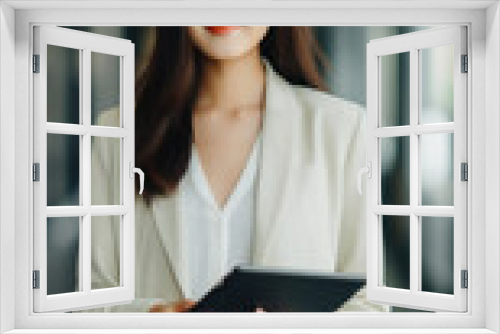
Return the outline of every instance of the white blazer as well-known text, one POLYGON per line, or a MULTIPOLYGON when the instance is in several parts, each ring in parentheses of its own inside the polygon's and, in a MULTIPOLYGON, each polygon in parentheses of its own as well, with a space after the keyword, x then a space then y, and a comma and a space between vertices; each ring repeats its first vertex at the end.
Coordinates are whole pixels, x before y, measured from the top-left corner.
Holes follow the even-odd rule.
MULTIPOLYGON (((365 110, 358 105, 319 91, 289 84, 266 62, 266 105, 263 122, 262 138, 263 142, 256 207, 255 245, 252 257, 254 265, 289 267, 298 269, 366 273, 365 198, 357 193, 356 172, 365 165, 365 110)), ((102 308, 95 311, 148 311, 144 298, 161 298, 168 303, 184 298, 183 285, 187 278, 182 270, 183 256, 189 244, 181 244, 179 197, 177 193, 170 196, 158 196, 153 198, 149 206, 140 197, 136 197, 136 298, 140 299, 129 305, 102 308)), ((101 247, 94 247, 92 257, 93 272, 92 277, 94 283, 103 287, 116 286, 119 279, 118 257, 119 247, 118 233, 104 224, 102 228, 93 230, 92 237, 101 247)), ((119 147, 111 147, 109 143, 96 142, 92 159, 94 177, 92 187, 92 196, 111 196, 107 172, 112 164, 118 164, 119 147)), ((357 311, 386 311, 385 307, 368 303, 364 289, 345 305, 342 310, 357 311)), ((102 117, 119 117, 116 111, 107 113, 102 117)))

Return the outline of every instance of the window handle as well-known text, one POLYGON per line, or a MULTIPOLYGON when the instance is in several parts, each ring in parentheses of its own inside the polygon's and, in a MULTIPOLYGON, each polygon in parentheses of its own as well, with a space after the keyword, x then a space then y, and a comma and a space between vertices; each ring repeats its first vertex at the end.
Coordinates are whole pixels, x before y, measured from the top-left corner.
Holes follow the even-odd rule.
POLYGON ((139 168, 134 167, 134 163, 130 161, 129 166, 129 175, 131 179, 134 179, 134 173, 135 173, 139 174, 140 180, 140 189, 139 194, 142 194, 144 187, 144 172, 139 168))
POLYGON ((362 176, 365 172, 367 174, 367 178, 369 179, 372 177, 371 166, 371 162, 367 162, 367 167, 364 167, 360 169, 357 173, 357 189, 359 194, 362 195, 362 188, 361 190, 362 184, 362 176))

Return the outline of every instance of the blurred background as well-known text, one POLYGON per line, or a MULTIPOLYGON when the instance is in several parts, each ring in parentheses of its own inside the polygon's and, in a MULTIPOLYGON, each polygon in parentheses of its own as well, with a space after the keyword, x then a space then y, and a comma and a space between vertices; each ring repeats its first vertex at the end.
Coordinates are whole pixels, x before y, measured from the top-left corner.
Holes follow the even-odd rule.
MULTIPOLYGON (((427 29, 431 27, 396 26, 384 27, 341 26, 337 27, 315 27, 314 31, 320 44, 331 63, 329 70, 323 73, 332 94, 366 107, 366 45, 370 40, 427 29)), ((421 123, 436 123, 453 121, 453 74, 452 70, 453 48, 448 45, 421 51, 422 82, 421 113, 421 123)), ((453 218, 424 217, 421 222, 422 248, 422 291, 453 294, 453 218)), ((48 122, 79 123, 79 114, 68 110, 79 110, 79 59, 77 50, 50 46, 48 52, 48 122)), ((76 291, 78 271, 79 218, 49 218, 47 224, 48 240, 48 295, 76 291)), ((421 205, 453 205, 453 134, 421 135, 421 205)), ((48 183, 47 206, 79 205, 79 173, 80 141, 78 136, 70 136, 49 134, 47 139, 48 183)), ((409 53, 381 57, 381 126, 400 126, 409 124, 409 53)), ((409 217, 382 216, 383 248, 383 285, 409 290, 409 217)), ((409 205, 409 137, 381 138, 382 205, 409 205)), ((102 111, 107 110, 119 104, 120 85, 119 80, 120 65, 118 57, 97 54, 93 54, 91 75, 92 113, 92 125, 102 111)), ((135 44, 136 64, 140 64, 146 46, 149 27, 66 27, 72 29, 128 39, 135 44)), ((394 312, 415 311, 401 308, 391 308, 394 312)))

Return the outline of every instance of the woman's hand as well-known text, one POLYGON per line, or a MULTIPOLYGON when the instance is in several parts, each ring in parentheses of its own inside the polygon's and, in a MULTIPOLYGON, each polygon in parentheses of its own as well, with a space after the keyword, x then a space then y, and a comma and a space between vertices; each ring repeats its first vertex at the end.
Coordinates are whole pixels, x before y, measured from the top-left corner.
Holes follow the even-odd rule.
POLYGON ((195 302, 187 299, 183 299, 183 300, 168 304, 156 304, 151 307, 150 306, 149 312, 157 313, 168 312, 185 312, 195 305, 195 302))
MULTIPOLYGON (((185 312, 187 311, 197 303, 187 299, 183 299, 183 300, 168 304, 163 304, 161 303, 153 305, 149 310, 149 312, 155 313, 176 312, 185 312)), ((255 311, 254 312, 258 313, 262 313, 267 312, 261 307, 256 307, 255 311)))

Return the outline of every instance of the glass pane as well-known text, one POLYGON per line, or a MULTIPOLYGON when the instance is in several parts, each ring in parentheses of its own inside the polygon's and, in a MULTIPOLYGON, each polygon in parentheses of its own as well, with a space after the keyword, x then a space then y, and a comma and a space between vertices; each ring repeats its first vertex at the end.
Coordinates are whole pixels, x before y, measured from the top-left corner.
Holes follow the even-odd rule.
POLYGON ((80 217, 58 217, 56 218, 47 218, 47 295, 66 293, 80 291, 79 286, 79 235, 80 217))
POLYGON ((409 205, 410 187, 409 177, 410 169, 410 140, 407 135, 402 137, 394 137, 380 138, 381 162, 381 205, 409 205))
POLYGON ((76 206, 80 205, 80 198, 79 194, 80 190, 80 161, 80 137, 75 135, 47 134, 47 206, 76 206))
POLYGON ((92 194, 91 205, 121 205, 120 189, 121 181, 120 175, 121 138, 96 137, 92 137, 92 164, 91 168, 92 188, 92 194))
POLYGON ((454 267, 453 263, 454 237, 453 239, 454 227, 452 217, 421 217, 422 263, 422 291, 449 294, 453 294, 453 271, 454 267))
POLYGON ((47 122, 53 122, 77 124, 80 122, 80 77, 79 50, 50 45, 47 45, 47 122))
POLYGON ((454 87, 453 83, 454 77, 453 66, 454 62, 453 49, 453 44, 424 49, 420 50, 421 64, 421 124, 432 123, 453 122, 454 118, 454 87))
POLYGON ((120 249, 121 221, 121 216, 92 216, 91 221, 91 227, 92 233, 91 240, 92 258, 91 289, 98 289, 115 287, 120 286, 120 249))
POLYGON ((380 104, 381 108, 380 115, 381 118, 380 123, 382 128, 383 127, 409 125, 410 95, 410 73, 409 68, 410 52, 405 52, 380 57, 380 104))
POLYGON ((410 220, 408 216, 382 216, 383 255, 383 285, 387 287, 406 289, 410 289, 410 220))
POLYGON ((445 134, 437 134, 421 135, 420 141, 421 147, 421 172, 422 182, 421 186, 422 194, 422 205, 450 206, 454 206, 454 186, 453 182, 454 172, 453 164, 454 154, 454 133, 447 133, 445 134))
POLYGON ((120 127, 120 57, 117 56, 91 52, 91 72, 92 76, 91 83, 91 111, 92 125, 120 127))

